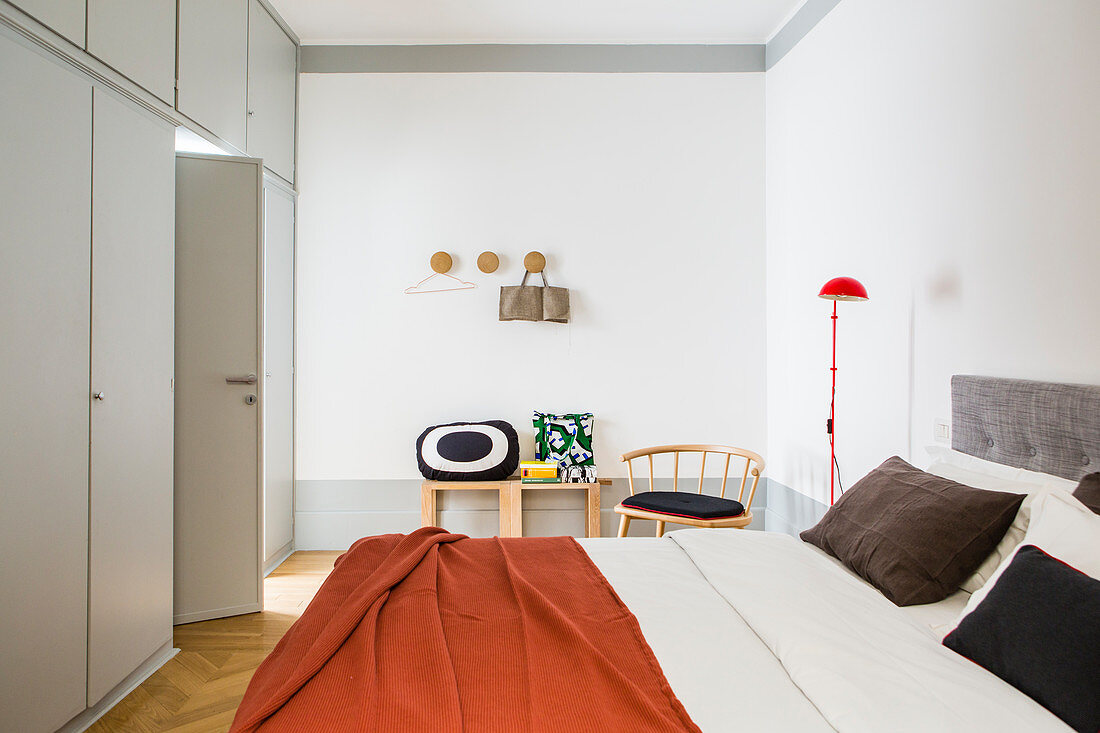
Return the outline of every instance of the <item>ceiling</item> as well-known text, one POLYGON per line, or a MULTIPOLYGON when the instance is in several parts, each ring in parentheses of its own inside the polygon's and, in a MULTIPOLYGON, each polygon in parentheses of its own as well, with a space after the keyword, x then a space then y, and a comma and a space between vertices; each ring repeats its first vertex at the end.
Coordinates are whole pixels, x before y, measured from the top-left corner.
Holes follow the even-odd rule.
POLYGON ((269 0, 305 43, 413 44, 418 43, 764 43, 775 33, 806 0, 563 0, 536 2, 529 0, 269 0))

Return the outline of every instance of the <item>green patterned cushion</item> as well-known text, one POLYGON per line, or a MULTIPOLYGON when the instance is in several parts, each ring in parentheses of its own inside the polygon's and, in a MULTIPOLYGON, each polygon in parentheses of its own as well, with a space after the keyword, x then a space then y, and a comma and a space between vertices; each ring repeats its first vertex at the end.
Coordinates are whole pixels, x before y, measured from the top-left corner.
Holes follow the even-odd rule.
POLYGON ((553 461, 564 467, 576 465, 585 466, 594 466, 593 442, 593 414, 587 413, 556 415, 537 412, 533 413, 533 424, 535 431, 535 450, 536 460, 545 461, 553 461))

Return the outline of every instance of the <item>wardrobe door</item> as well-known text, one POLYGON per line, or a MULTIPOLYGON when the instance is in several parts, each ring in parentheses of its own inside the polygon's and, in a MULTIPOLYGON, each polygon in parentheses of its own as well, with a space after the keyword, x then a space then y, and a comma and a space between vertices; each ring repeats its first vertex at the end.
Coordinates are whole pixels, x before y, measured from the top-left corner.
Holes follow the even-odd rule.
POLYGON ((293 401, 294 321, 294 260, 295 196, 269 176, 265 176, 264 193, 264 360, 266 373, 264 413, 265 571, 269 571, 290 550, 293 537, 293 401))
POLYGON ((92 299, 90 513, 88 705, 94 704, 172 638, 173 435, 174 303, 174 129, 97 90, 94 97, 92 244, 92 299))
POLYGON ((87 51, 170 105, 175 104, 176 52, 176 0, 87 0, 87 51))
POLYGON ((88 453, 89 386, 88 377, 90 277, 91 85, 8 37, 0 35, 0 208, 0 580, 0 731, 53 731, 85 708, 87 623, 88 453))
POLYGON ((177 110, 240 150, 245 150, 246 132, 248 53, 248 0, 178 0, 178 91, 177 110))
POLYGON ((249 0, 248 53, 248 106, 247 149, 250 156, 263 158, 265 167, 289 182, 294 181, 297 56, 297 47, 258 0, 249 0))
POLYGON ((18 7, 41 23, 81 48, 85 47, 85 23, 86 5, 85 0, 14 0, 13 4, 18 7))

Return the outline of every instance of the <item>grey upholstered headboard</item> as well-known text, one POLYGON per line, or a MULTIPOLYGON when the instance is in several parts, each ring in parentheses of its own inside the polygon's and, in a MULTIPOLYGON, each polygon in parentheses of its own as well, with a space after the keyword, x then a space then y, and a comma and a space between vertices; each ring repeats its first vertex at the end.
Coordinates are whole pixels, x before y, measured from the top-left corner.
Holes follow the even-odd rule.
POLYGON ((1100 387, 964 375, 955 375, 951 382, 952 404, 952 449, 990 461, 1076 480, 1088 473, 1100 470, 1100 387))

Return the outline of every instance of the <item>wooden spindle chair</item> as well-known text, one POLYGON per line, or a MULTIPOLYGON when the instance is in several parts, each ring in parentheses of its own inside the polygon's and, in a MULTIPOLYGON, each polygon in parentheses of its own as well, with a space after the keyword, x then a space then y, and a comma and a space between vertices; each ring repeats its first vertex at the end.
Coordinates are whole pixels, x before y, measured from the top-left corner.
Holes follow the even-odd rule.
POLYGON ((656 520, 656 536, 662 536, 666 522, 706 528, 744 528, 752 522, 751 506, 759 480, 766 463, 758 453, 730 446, 695 444, 682 444, 650 447, 624 453, 619 460, 627 463, 631 496, 614 508, 621 518, 618 536, 625 537, 632 519, 656 520), (678 473, 681 453, 702 453, 698 492, 678 492, 678 473), (725 455, 720 496, 716 497, 703 493, 707 453, 725 455), (673 453, 673 491, 655 491, 653 456, 673 453), (737 501, 725 498, 727 482, 732 457, 744 458, 745 464, 741 477, 737 501), (635 492, 633 459, 648 458, 649 468, 649 492, 635 492), (752 476, 746 502, 746 485, 752 476))

